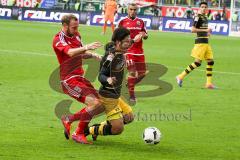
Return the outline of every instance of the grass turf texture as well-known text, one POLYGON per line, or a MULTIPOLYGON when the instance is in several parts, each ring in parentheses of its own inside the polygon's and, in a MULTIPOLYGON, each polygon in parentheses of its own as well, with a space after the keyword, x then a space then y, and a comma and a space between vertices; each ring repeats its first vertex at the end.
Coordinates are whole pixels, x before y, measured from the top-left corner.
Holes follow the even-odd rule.
MULTIPOLYGON (((212 36, 210 41, 214 52, 215 63, 213 76, 214 83, 221 89, 215 90, 202 89, 205 83, 205 63, 198 69, 192 72, 185 80, 182 88, 178 88, 175 82, 175 76, 193 61, 189 55, 193 45, 194 34, 166 33, 154 31, 149 31, 149 39, 144 44, 146 58, 148 62, 163 64, 170 70, 159 79, 169 82, 173 85, 173 90, 167 94, 157 97, 139 99, 138 103, 134 110, 135 114, 141 112, 141 117, 131 124, 125 127, 124 133, 119 136, 100 137, 93 145, 81 145, 71 141, 66 141, 63 135, 63 128, 59 119, 55 116, 54 109, 58 102, 69 97, 54 91, 49 87, 48 80, 51 73, 59 65, 52 49, 52 38, 60 29, 60 24, 30 22, 8 21, 0 20, 0 102, 1 115, 0 120, 1 131, 0 136, 0 159, 79 159, 165 159, 169 160, 196 159, 239 159, 240 137, 239 117, 240 110, 239 106, 240 102, 239 65, 239 38, 234 38, 218 36, 212 36), (142 140, 143 129, 150 126, 154 126, 160 129, 163 135, 160 144, 153 146, 146 145, 142 140), (181 119, 163 119, 155 121, 151 121, 148 115, 159 112, 171 115, 182 115, 181 119), (191 109, 191 118, 189 116, 191 109)), ((80 31, 85 44, 94 41, 105 43, 110 39, 110 28, 105 36, 100 35, 101 27, 80 26, 80 31)), ((74 101, 71 108, 72 113, 83 106, 74 101)), ((97 121, 105 119, 100 116, 97 121)), ((104 50, 98 50, 101 54, 104 50)))

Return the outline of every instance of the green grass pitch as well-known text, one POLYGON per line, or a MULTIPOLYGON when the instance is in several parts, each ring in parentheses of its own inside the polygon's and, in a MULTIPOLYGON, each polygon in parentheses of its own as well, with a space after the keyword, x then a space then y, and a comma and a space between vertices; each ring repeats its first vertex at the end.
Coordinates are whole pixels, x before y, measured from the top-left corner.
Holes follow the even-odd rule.
MULTIPOLYGON (((145 53, 147 62, 162 64, 168 68, 168 72, 159 78, 173 85, 172 92, 156 97, 140 98, 137 105, 133 108, 135 113, 142 114, 133 123, 126 126, 123 134, 119 136, 100 137, 93 145, 81 145, 71 141, 66 141, 63 135, 63 127, 54 112, 56 104, 62 100, 70 98, 51 89, 48 82, 50 74, 58 67, 57 60, 51 46, 53 37, 60 29, 60 24, 0 20, 0 128, 0 160, 17 159, 47 159, 51 160, 82 159, 126 160, 147 159, 176 160, 217 159, 235 160, 240 159, 239 149, 240 145, 240 86, 239 81, 240 77, 239 56, 240 47, 239 38, 235 38, 219 36, 212 36, 210 40, 214 53, 215 62, 213 78, 214 82, 219 88, 218 90, 209 90, 203 89, 205 82, 205 63, 198 69, 192 72, 185 80, 182 88, 178 88, 174 77, 193 61, 189 54, 193 46, 195 35, 191 34, 158 32, 159 31, 149 31, 149 39, 144 42, 145 53), (145 127, 154 126, 160 129, 163 135, 160 144, 153 146, 145 145, 142 139, 142 133, 145 127), (159 112, 171 117, 167 119, 151 120, 148 116, 159 112), (180 118, 170 118, 179 114, 180 118)), ((81 26, 79 28, 85 43, 89 43, 96 40, 106 44, 111 36, 109 27, 107 36, 100 35, 101 27, 81 26)), ((79 110, 83 105, 74 101, 71 108, 72 112, 79 110)), ((152 86, 138 87, 138 91, 152 86)), ((105 116, 101 116, 97 121, 103 120, 105 116)), ((104 50, 96 50, 101 54, 104 50)), ((96 80, 95 86, 99 85, 96 80)))

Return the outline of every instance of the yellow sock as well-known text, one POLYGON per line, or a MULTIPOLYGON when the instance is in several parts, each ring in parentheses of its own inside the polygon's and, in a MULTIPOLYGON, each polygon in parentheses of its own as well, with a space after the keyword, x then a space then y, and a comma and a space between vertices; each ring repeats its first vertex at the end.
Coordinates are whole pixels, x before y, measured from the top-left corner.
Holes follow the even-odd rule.
POLYGON ((111 132, 111 124, 110 124, 106 122, 106 124, 102 123, 100 124, 96 124, 90 127, 89 128, 89 134, 92 135, 109 135, 113 134, 111 132))
POLYGON ((207 65, 206 70, 207 81, 207 85, 212 84, 212 71, 213 67, 212 69, 213 65, 207 65))
POLYGON ((180 74, 178 76, 180 79, 184 79, 185 77, 186 76, 192 71, 196 68, 200 66, 201 64, 197 62, 194 62, 191 64, 180 74))
POLYGON ((92 135, 103 135, 103 128, 105 124, 97 124, 95 125, 94 125, 90 127, 89 128, 89 133, 92 135))

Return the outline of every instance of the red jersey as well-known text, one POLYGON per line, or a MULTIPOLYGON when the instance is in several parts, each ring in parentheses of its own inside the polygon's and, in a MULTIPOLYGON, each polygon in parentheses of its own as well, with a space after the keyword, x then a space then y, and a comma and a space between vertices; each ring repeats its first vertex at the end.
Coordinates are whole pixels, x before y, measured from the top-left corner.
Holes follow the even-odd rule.
MULTIPOLYGON (((127 17, 123 19, 119 22, 119 28, 120 26, 128 29, 129 31, 130 29, 130 36, 132 40, 138 33, 143 32, 147 33, 144 22, 143 21, 143 20, 137 17, 134 19, 133 20, 127 17)), ((143 44, 142 40, 138 42, 135 42, 128 50, 129 53, 139 54, 143 54, 143 44)))
POLYGON ((84 71, 82 67, 82 57, 81 55, 79 56, 70 57, 67 53, 69 49, 74 48, 82 47, 82 44, 80 34, 78 33, 72 37, 69 37, 62 31, 55 35, 52 46, 57 56, 59 64, 60 64, 60 76, 61 80, 67 79, 68 78, 72 76, 78 75, 82 76, 84 73, 84 71))

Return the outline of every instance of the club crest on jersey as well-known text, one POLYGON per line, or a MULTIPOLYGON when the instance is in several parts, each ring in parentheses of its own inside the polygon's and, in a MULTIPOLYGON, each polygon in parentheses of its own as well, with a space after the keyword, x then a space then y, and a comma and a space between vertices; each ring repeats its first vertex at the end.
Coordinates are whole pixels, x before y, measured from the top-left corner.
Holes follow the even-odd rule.
POLYGON ((140 21, 137 21, 137 25, 141 26, 140 25, 140 21))

